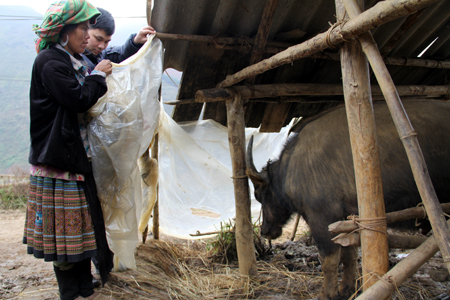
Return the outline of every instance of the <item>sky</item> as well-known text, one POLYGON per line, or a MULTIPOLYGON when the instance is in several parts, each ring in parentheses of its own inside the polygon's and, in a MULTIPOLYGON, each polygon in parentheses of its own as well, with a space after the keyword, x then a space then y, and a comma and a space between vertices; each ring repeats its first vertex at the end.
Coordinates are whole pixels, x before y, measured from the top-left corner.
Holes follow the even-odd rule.
MULTIPOLYGON (((104 0, 91 0, 90 2, 94 5, 105 9, 109 11, 115 18, 122 17, 134 17, 138 16, 145 17, 146 15, 146 10, 147 0, 128 0, 124 1, 104 0)), ((28 6, 34 9, 39 13, 44 14, 49 5, 55 1, 49 0, 21 0, 16 3, 12 4, 10 0, 0 0, 0 5, 21 5, 28 6)))

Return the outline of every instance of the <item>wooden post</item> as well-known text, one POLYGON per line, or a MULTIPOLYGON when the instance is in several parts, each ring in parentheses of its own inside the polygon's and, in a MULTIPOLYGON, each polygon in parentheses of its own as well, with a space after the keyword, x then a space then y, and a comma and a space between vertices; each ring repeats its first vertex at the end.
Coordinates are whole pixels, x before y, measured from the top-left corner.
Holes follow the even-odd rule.
MULTIPOLYGON (((153 210, 153 220, 152 218, 153 224, 152 230, 153 236, 153 238, 157 240, 159 239, 159 181, 156 187, 156 201, 153 210)), ((159 150, 158 144, 159 146, 158 139, 158 134, 155 134, 153 147, 152 148, 151 153, 151 157, 156 159, 157 161, 158 159, 158 148, 159 150)))
MULTIPOLYGON (((380 163, 374 113, 372 103, 368 63, 359 43, 355 42, 343 43, 341 50, 341 63, 344 95, 354 164, 359 214, 361 219, 368 220, 367 227, 373 227, 369 229, 362 229, 360 233, 361 239, 361 248, 363 280, 363 289, 365 290, 377 281, 378 277, 386 273, 389 266, 389 250, 386 232, 387 228, 385 214, 385 208, 382 188, 380 163)), ((345 15, 345 9, 341 0, 336 0, 336 10, 338 19, 343 19, 345 15)), ((358 1, 363 4, 362 0, 358 1)))
MULTIPOLYGON (((434 234, 426 241, 402 260, 393 268, 387 273, 377 282, 355 300, 373 300, 384 299, 397 289, 407 278, 411 276, 427 261, 439 250, 434 234)), ((450 220, 445 224, 450 225, 450 220)))
POLYGON ((246 167, 245 156, 245 126, 243 101, 237 92, 234 100, 230 100, 226 102, 227 111, 228 133, 228 137, 231 157, 236 211, 236 241, 240 275, 250 276, 257 275, 256 259, 255 252, 253 232, 253 226, 251 218, 251 209, 249 193, 248 177, 245 172, 246 167))
POLYGON ((337 28, 328 32, 321 33, 310 39, 298 45, 293 46, 273 56, 258 63, 245 68, 237 73, 228 76, 216 86, 221 88, 231 86, 243 80, 257 75, 269 70, 305 57, 311 56, 313 54, 328 48, 330 44, 336 45, 344 41, 344 39, 350 39, 378 26, 403 16, 409 15, 412 11, 416 11, 438 1, 439 0, 388 0, 381 1, 360 15, 343 24, 340 30, 337 28))
MULTIPOLYGON (((402 104, 397 92, 394 84, 381 55, 370 32, 359 35, 359 40, 382 90, 392 116, 395 125, 406 151, 418 189, 427 212, 442 255, 447 267, 450 272, 450 231, 445 221, 445 217, 432 184, 424 158, 416 135, 402 104)), ((360 15, 361 10, 357 3, 353 0, 343 0, 348 15, 352 18, 360 15)))

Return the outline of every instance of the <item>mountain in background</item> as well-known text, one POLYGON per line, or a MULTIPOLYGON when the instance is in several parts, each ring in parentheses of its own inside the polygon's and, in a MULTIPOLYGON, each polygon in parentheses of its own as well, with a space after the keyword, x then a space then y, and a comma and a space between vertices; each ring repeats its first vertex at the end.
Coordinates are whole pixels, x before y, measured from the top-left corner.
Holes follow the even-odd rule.
MULTIPOLYGON (((29 144, 29 92, 32 66, 36 55, 34 44, 36 36, 32 30, 32 24, 41 24, 43 16, 31 8, 26 6, 0 5, 1 14, 0 19, 0 65, 0 174, 6 174, 11 173, 13 168, 19 167, 27 172, 29 168, 28 160, 29 144)), ((110 45, 122 45, 131 34, 139 31, 146 23, 146 19, 116 19, 116 31, 110 45)), ((181 73, 174 70, 167 70, 172 80, 164 72, 162 80, 162 96, 165 101, 177 99, 177 86, 181 78, 181 73)), ((165 109, 170 115, 172 107, 165 105, 165 109)))

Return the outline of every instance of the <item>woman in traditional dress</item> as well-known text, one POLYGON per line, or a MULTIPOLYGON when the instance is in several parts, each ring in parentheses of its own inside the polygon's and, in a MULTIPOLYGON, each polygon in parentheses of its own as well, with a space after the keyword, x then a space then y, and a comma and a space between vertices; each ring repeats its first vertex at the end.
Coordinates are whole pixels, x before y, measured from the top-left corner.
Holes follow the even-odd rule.
POLYGON ((61 300, 84 299, 106 299, 102 295, 94 291, 92 280, 90 259, 96 256, 99 260, 102 280, 104 284, 110 267, 106 264, 110 261, 101 206, 98 200, 89 157, 89 145, 86 132, 86 113, 107 91, 105 77, 111 73, 112 68, 110 60, 102 60, 89 76, 87 63, 80 56, 85 50, 89 37, 88 30, 90 24, 94 23, 100 12, 86 0, 63 0, 51 4, 44 17, 42 25, 34 28, 37 35, 36 46, 37 55, 33 66, 30 93, 30 130, 31 144, 29 158, 31 166, 30 185, 24 236, 24 242, 27 246, 28 253, 53 263, 61 300))

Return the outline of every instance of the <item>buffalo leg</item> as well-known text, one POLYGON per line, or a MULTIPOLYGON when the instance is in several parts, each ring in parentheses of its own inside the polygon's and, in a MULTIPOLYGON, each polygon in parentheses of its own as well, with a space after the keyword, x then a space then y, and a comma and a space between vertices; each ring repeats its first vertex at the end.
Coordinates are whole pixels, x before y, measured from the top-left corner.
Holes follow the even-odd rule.
POLYGON ((336 299, 338 296, 338 268, 340 261, 340 246, 334 252, 324 257, 321 255, 319 255, 321 262, 324 280, 321 291, 317 299, 319 300, 323 300, 336 299))
POLYGON ((357 247, 341 247, 341 261, 343 265, 343 272, 341 284, 339 290, 339 295, 341 299, 349 299, 351 295, 355 292, 355 285, 357 277, 357 247))

